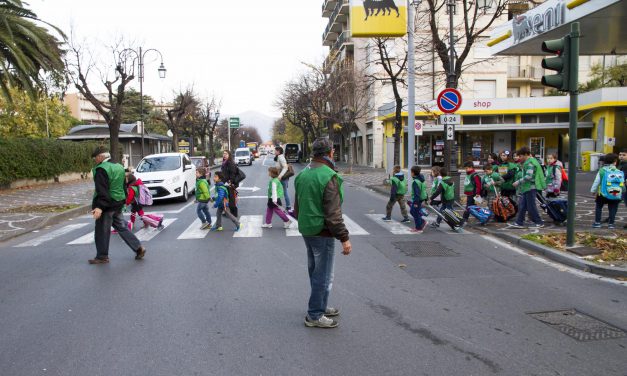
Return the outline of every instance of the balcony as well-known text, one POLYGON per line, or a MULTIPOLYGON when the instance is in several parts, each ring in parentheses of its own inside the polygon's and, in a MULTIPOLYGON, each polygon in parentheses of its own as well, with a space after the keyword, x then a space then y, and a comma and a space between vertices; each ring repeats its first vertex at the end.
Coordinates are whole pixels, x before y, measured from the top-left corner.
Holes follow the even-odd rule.
POLYGON ((517 66, 509 65, 508 68, 508 79, 519 81, 540 81, 544 73, 544 69, 539 67, 535 67, 530 65, 522 66, 517 66))
POLYGON ((343 47, 346 45, 352 45, 353 43, 352 39, 350 37, 350 33, 349 31, 345 31, 338 35, 337 41, 333 44, 333 49, 339 51, 343 47))
POLYGON ((323 4, 322 5, 322 17, 328 17, 332 15, 334 10, 337 5, 338 0, 324 0, 323 4))

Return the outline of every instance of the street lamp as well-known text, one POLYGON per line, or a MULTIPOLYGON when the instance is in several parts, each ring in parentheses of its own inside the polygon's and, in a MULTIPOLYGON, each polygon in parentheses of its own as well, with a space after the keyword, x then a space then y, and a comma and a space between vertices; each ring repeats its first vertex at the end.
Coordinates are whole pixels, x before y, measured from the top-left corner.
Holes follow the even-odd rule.
POLYGON ((161 61, 158 71, 160 79, 165 79, 167 70, 164 65, 162 53, 156 49, 143 50, 140 46, 138 51, 128 48, 121 51, 120 55, 127 53, 134 54, 136 58, 132 61, 134 66, 136 60, 138 64, 138 74, 140 90, 140 111, 141 133, 141 157, 145 157, 145 141, 144 118, 143 84, 144 76, 144 63, 145 57, 148 52, 155 52, 159 54, 161 61))
POLYGON ((482 10, 484 14, 492 7, 493 1, 494 0, 477 0, 477 5, 478 9, 482 10))

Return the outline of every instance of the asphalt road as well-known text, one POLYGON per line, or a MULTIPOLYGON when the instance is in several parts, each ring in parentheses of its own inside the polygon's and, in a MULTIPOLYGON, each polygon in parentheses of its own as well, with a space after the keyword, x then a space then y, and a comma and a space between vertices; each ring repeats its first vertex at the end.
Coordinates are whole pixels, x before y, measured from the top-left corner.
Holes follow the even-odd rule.
POLYGON ((94 223, 86 216, 0 244, 0 375, 13 375, 441 375, 627 375, 627 338, 579 341, 534 318, 528 313, 575 309, 619 328, 627 329, 627 293, 626 284, 572 271, 529 255, 483 235, 450 233, 445 227, 418 235, 405 234, 407 228, 397 223, 387 227, 376 219, 384 213, 385 198, 361 187, 346 185, 344 212, 351 222, 353 255, 342 257, 337 246, 336 275, 330 302, 341 309, 340 328, 330 330, 306 328, 303 323, 309 291, 304 244, 299 236, 289 236, 275 217, 273 229, 258 230, 253 224, 265 212, 267 179, 263 159, 243 168, 248 177, 241 192, 240 213, 248 223, 236 238, 227 219, 224 232, 198 235, 194 230, 195 208, 190 198, 188 205, 175 203, 157 204, 149 210, 165 213, 169 225, 160 233, 142 232, 148 251, 145 261, 137 262, 119 238, 111 240, 111 263, 100 267, 86 264, 95 254, 94 244, 66 244, 80 240, 87 243, 94 223), (439 247, 449 256, 418 257, 411 251, 422 244, 427 253, 439 247))

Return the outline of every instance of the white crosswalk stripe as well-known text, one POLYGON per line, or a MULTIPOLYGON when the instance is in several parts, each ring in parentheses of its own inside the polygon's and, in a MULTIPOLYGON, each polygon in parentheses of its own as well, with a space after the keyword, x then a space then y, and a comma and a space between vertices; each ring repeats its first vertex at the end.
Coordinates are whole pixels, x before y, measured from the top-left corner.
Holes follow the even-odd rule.
POLYGON ((234 233, 233 237, 240 238, 249 238, 262 237, 263 233, 263 229, 261 228, 263 216, 259 215, 244 215, 246 216, 241 216, 240 221, 242 227, 239 231, 234 233))
POLYGON ((285 230, 285 233, 287 237, 292 237, 301 236, 301 235, 298 229, 298 222, 294 219, 293 218, 293 223, 291 227, 285 230))
POLYGON ((146 242, 150 240, 156 236, 170 225, 178 219, 176 218, 165 218, 162 224, 164 228, 159 229, 148 227, 143 228, 136 233, 135 234, 140 242, 146 242))
POLYGON ((353 220, 346 215, 344 213, 343 217, 345 226, 346 226, 351 236, 356 235, 369 235, 369 233, 364 229, 360 226, 353 220))
POLYGON ((366 214, 366 216, 393 234, 398 235, 405 235, 414 234, 410 231, 410 227, 404 225, 397 221, 391 220, 393 221, 384 221, 380 219, 386 216, 383 214, 366 214))
MULTIPOLYGON (((200 219, 196 219, 177 239, 181 240, 192 239, 202 239, 206 237, 209 232, 209 229, 201 229, 201 223, 200 219)), ((212 218, 212 227, 215 223, 215 218, 212 218)))
POLYGON ((94 233, 93 231, 87 234, 67 243, 69 245, 82 245, 91 244, 95 242, 94 233))
POLYGON ((37 246, 41 244, 49 241, 78 229, 79 229, 88 225, 88 223, 78 223, 74 224, 68 225, 36 238, 20 244, 19 244, 14 247, 30 247, 37 246))

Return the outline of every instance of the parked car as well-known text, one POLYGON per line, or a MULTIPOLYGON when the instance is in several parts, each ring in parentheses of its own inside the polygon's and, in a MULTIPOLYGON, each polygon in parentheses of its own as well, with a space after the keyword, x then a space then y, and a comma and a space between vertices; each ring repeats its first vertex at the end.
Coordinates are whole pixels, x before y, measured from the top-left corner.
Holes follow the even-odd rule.
POLYGON ((187 201, 189 194, 195 190, 195 178, 196 167, 185 153, 163 153, 161 154, 155 154, 146 156, 140 161, 135 170, 134 175, 142 181, 150 191, 154 200, 177 198, 183 202, 187 201))
POLYGON ((238 148, 237 150, 236 148, 234 159, 237 164, 241 164, 252 165, 253 161, 253 156, 249 148, 238 148))
POLYGON ((284 151, 286 161, 289 163, 299 162, 300 152, 300 148, 299 144, 291 143, 285 144, 284 151))
POLYGON ((206 176, 208 180, 211 176, 209 162, 208 158, 203 156, 195 156, 190 158, 193 164, 194 164, 197 170, 200 167, 204 167, 207 172, 206 176))

